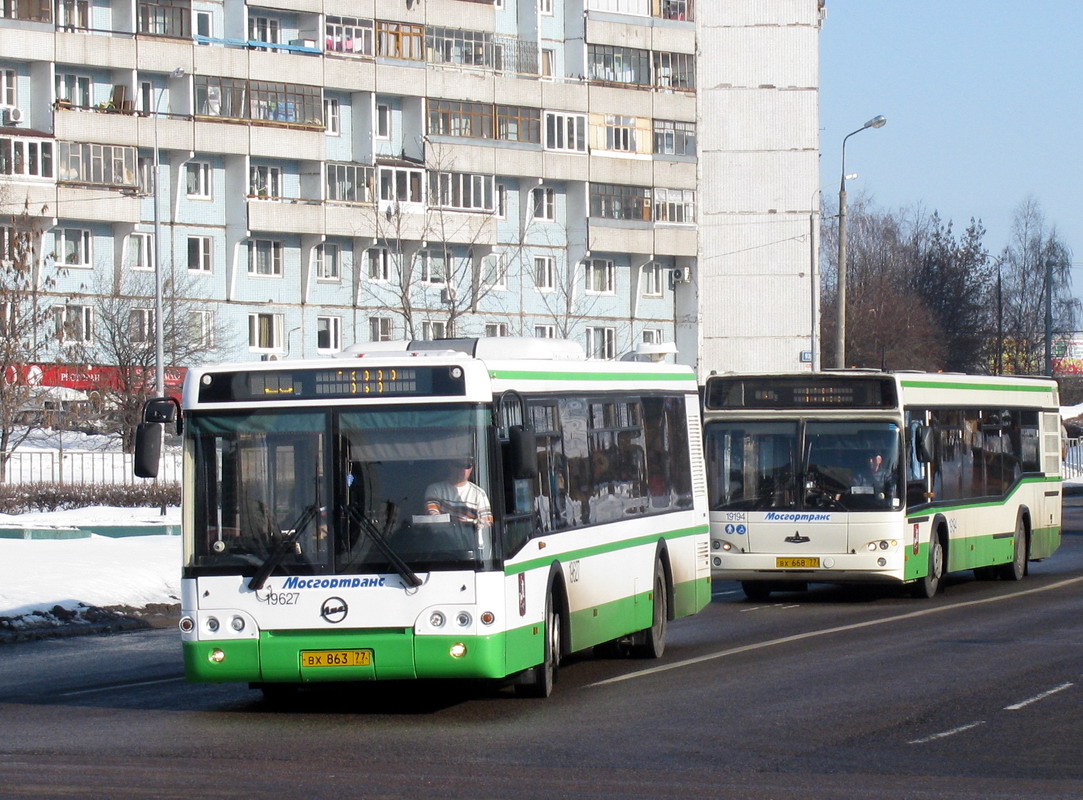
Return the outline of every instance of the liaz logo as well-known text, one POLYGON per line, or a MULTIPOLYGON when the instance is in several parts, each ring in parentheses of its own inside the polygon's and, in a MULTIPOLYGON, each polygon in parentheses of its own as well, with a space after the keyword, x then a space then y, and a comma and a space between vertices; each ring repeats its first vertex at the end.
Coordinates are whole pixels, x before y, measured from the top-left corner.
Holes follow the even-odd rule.
POLYGON ((320 615, 326 622, 336 624, 344 620, 348 613, 348 605, 342 598, 336 597, 332 597, 325 600, 321 606, 320 615))

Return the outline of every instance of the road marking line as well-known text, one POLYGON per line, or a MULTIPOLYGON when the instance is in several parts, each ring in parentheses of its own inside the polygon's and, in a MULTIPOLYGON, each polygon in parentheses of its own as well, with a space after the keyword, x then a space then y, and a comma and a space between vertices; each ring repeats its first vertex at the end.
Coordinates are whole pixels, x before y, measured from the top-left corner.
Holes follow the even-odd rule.
MULTIPOLYGON (((728 649, 668 664, 636 671, 585 685, 590 688, 627 681, 748 652, 826 635, 882 625, 967 607, 997 602, 1048 591, 1083 582, 1083 575, 1043 586, 1002 595, 929 608, 885 618, 877 619, 797 634, 728 649)), ((742 609, 742 612, 756 610, 761 607, 742 609)))
POLYGON ((1073 682, 1067 682, 1061 685, 1030 698, 1015 704, 1007 706, 1002 710, 1018 710, 1048 697, 1073 686, 1073 682))
POLYGON ((906 743, 913 745, 927 743, 961 733, 979 726, 985 724, 985 721, 977 721, 950 730, 934 734, 920 739, 912 740, 906 743))
POLYGON ((57 695, 61 697, 70 697, 109 691, 114 691, 120 689, 135 688, 173 682, 180 682, 185 680, 184 676, 178 677, 143 681, 92 688, 88 689, 63 692, 57 695))

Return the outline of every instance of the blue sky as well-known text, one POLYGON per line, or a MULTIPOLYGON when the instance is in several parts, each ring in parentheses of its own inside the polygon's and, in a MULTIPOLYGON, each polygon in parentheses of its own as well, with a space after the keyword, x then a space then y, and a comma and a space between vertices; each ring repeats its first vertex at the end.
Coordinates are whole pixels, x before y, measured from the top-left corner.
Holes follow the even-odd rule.
POLYGON ((957 232, 965 228, 971 216, 981 219, 987 230, 985 244, 995 254, 1008 242, 1014 209, 1030 195, 1039 202, 1047 219, 1073 251, 1075 294, 1083 297, 1083 103, 1078 89, 1083 75, 1083 0, 905 0, 829 0, 820 43, 821 185, 830 208, 837 203, 843 137, 880 113, 888 118, 888 125, 852 136, 846 146, 846 171, 860 176, 846 185, 850 199, 864 191, 878 207, 891 210, 919 206, 953 221, 957 232))

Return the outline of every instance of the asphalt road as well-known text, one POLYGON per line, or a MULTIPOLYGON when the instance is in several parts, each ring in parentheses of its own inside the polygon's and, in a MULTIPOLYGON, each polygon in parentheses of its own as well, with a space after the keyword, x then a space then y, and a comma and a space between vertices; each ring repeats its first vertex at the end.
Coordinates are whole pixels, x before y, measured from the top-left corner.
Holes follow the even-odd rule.
POLYGON ((171 629, 0 645, 0 798, 381 797, 507 797, 962 798, 1083 798, 1083 498, 1069 498, 1063 547, 1019 583, 975 581, 968 572, 953 578, 944 593, 931 601, 916 601, 895 590, 859 590, 817 586, 807 593, 778 594, 765 604, 748 603, 734 583, 717 582, 715 602, 700 615, 671 625, 669 648, 661 661, 579 658, 564 666, 554 695, 547 700, 520 700, 509 691, 469 684, 355 686, 306 692, 296 709, 273 708, 245 686, 188 685, 181 676, 179 638, 171 629))

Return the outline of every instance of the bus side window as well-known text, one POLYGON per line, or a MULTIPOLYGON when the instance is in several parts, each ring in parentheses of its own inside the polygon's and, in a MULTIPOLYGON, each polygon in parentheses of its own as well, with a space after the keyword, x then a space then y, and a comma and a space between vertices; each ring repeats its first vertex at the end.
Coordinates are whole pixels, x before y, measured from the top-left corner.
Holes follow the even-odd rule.
POLYGON ((905 458, 905 466, 907 486, 906 495, 906 503, 908 508, 928 502, 927 494, 927 470, 929 465, 921 459, 919 440, 923 426, 922 419, 925 414, 916 414, 911 418, 912 412, 907 412, 908 419, 906 429, 905 458))

